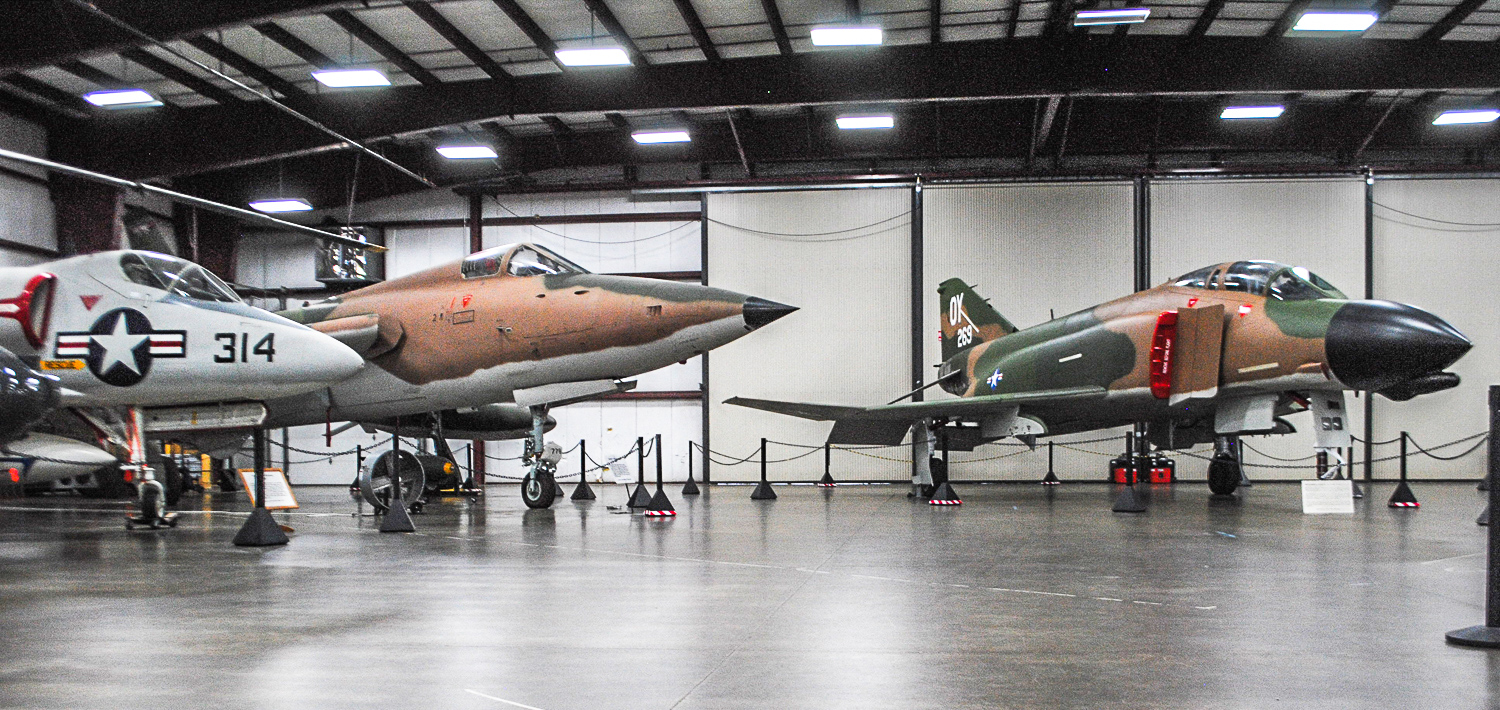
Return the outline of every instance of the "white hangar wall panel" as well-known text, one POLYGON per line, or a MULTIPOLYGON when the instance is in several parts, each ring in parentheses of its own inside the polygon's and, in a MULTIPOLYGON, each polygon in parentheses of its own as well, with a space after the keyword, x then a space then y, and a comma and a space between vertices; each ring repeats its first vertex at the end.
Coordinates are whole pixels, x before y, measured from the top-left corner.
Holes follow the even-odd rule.
MULTIPOLYGON (((1241 180, 1193 180, 1151 182, 1151 277, 1154 285, 1209 264, 1248 259, 1267 259, 1306 267, 1355 298, 1364 293, 1364 184, 1361 179, 1241 180)), ((1310 414, 1300 413, 1288 419, 1299 430, 1296 434, 1276 437, 1246 437, 1247 474, 1251 479, 1307 479, 1313 475, 1309 460, 1286 462, 1267 458, 1302 459, 1311 455, 1314 441, 1310 414), (1307 469, 1274 469, 1266 465, 1309 465, 1307 469)), ((1178 455, 1179 477, 1197 481, 1206 475, 1206 462, 1178 455)), ((1353 430, 1358 434, 1363 429, 1362 402, 1348 395, 1353 430)))
MULTIPOLYGON (((708 284, 795 306, 802 309, 710 354, 709 410, 712 448, 730 457, 745 457, 757 449, 760 437, 799 444, 822 445, 831 425, 727 405, 721 401, 733 396, 857 405, 885 402, 906 391, 910 365, 910 189, 888 188, 792 192, 712 194, 709 198, 708 284)), ((834 477, 849 479, 908 480, 908 448, 873 451, 893 461, 842 453, 834 458, 834 477)), ((769 467, 771 480, 814 480, 822 475, 822 456, 816 454, 769 467)), ((712 466, 713 481, 753 480, 759 475, 756 465, 749 463, 737 466, 712 466)), ((785 459, 799 450, 772 446, 769 459, 785 459)))
MULTIPOLYGON (((1051 309, 1059 317, 1129 293, 1133 283, 1133 186, 1128 183, 1075 183, 941 187, 924 189, 924 321, 922 331, 926 366, 940 363, 938 283, 953 276, 964 280, 1021 329, 1047 321, 1051 309)), ((1024 453, 1014 447, 990 445, 969 453, 954 453, 950 476, 960 480, 1038 480, 1047 472, 1046 448, 1024 453)), ((1109 458, 1072 449, 1057 448, 1055 466, 1063 480, 1103 480, 1109 458)), ((1112 430, 1060 437, 1061 442, 1093 439, 1116 433, 1112 430)), ((1123 451, 1123 446, 1101 443, 1081 448, 1096 451, 1123 451)), ((952 398, 935 387, 927 392, 927 399, 952 398)), ((926 368, 928 383, 936 370, 926 368)))
MULTIPOLYGON (((1500 325, 1495 304, 1500 300, 1500 284, 1496 280, 1496 237, 1500 223, 1500 180, 1377 180, 1374 192, 1374 297, 1403 302, 1428 310, 1454 325, 1474 343, 1474 348, 1449 370, 1460 375, 1462 382, 1458 388, 1396 403, 1379 396, 1374 397, 1375 441, 1390 440, 1405 429, 1423 447, 1437 446, 1488 429, 1487 387, 1500 383, 1500 325), (1477 227, 1438 223, 1431 220, 1488 225, 1477 227)), ((1485 474, 1485 446, 1452 463, 1413 454, 1408 458, 1410 478, 1482 478, 1485 474)), ((1399 475, 1398 461, 1375 463, 1375 476, 1391 479, 1399 475)), ((1396 455, 1397 445, 1376 446, 1375 458, 1396 455)), ((1438 451, 1451 457, 1469 448, 1471 442, 1438 451)))
MULTIPOLYGON (((3 167, 10 171, 35 178, 29 179, 12 174, 0 173, 0 239, 54 251, 58 247, 55 219, 55 210, 46 181, 47 173, 40 168, 6 162, 3 167)), ((12 116, 0 114, 0 147, 34 156, 46 156, 47 132, 40 126, 12 116)), ((0 247, 0 266, 26 266, 48 261, 48 257, 0 247)))
POLYGON ((241 238, 235 251, 235 282, 258 287, 317 288, 322 285, 315 279, 316 247, 314 239, 291 233, 264 233, 256 232, 241 238))

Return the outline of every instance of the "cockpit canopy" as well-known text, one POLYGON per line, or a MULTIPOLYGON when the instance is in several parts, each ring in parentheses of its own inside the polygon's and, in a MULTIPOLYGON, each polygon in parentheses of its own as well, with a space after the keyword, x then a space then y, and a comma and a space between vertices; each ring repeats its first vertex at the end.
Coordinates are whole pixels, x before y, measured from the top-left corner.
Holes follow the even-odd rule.
POLYGON ((1348 299, 1346 295, 1331 284, 1303 267, 1296 267, 1269 261, 1256 260, 1210 266, 1191 272, 1173 280, 1172 285, 1179 287, 1240 292, 1264 296, 1284 301, 1298 301, 1322 299, 1348 299))
POLYGON ((528 276, 589 273, 586 269, 543 247, 532 244, 510 244, 478 252, 466 258, 462 263, 461 272, 464 278, 478 278, 492 276, 502 273, 512 276, 528 276))
POLYGON ((181 297, 197 300, 240 304, 241 300, 227 284, 207 270, 196 264, 179 258, 147 251, 129 251, 120 256, 120 266, 126 278, 133 283, 165 291, 181 297))

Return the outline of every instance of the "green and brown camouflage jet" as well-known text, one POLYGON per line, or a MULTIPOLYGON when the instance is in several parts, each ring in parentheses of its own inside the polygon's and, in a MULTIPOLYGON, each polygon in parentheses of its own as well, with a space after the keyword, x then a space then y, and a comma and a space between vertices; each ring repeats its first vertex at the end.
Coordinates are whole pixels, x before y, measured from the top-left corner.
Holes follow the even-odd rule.
POLYGON ((1232 492, 1240 480, 1238 465, 1226 466, 1234 439, 1243 434, 1288 433, 1294 429, 1282 416, 1311 408, 1320 449, 1334 451, 1348 444, 1343 391, 1363 389, 1398 401, 1457 386, 1458 375, 1443 371, 1471 348, 1471 342, 1443 319, 1413 306, 1386 301, 1352 299, 1307 269, 1265 261, 1241 261, 1202 268, 1159 286, 1025 329, 1018 329, 958 278, 940 284, 942 357, 937 385, 960 398, 869 407, 835 406, 734 398, 726 402, 814 420, 833 421, 830 444, 899 444, 913 424, 936 421, 958 450, 1014 435, 1022 440, 1145 423, 1155 444, 1170 449, 1215 441, 1217 467, 1210 466, 1215 493, 1232 492))

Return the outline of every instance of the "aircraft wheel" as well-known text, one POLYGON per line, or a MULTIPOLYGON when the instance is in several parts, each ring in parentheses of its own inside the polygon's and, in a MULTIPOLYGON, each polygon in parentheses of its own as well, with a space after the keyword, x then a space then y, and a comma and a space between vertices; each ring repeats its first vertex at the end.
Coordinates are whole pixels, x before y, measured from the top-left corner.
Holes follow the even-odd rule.
POLYGON ((152 528, 158 527, 165 519, 166 505, 161 487, 156 485, 143 484, 140 496, 140 506, 141 518, 150 522, 152 528))
POLYGON ((1222 457, 1216 456, 1211 460, 1208 473, 1208 481, 1211 492, 1216 495, 1232 495, 1238 487, 1241 477, 1238 464, 1232 457, 1222 457))
POLYGON ((556 493, 556 484, 553 475, 549 472, 534 469, 523 478, 521 487, 523 501, 529 509, 544 509, 550 507, 554 501, 556 493))

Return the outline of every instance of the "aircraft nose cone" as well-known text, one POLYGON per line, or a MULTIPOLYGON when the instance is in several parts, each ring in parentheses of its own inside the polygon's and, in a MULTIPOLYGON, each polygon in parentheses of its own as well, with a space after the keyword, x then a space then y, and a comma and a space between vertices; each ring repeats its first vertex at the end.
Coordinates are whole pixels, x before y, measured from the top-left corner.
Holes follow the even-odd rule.
POLYGON ((1453 326, 1435 315, 1408 305, 1383 301, 1354 301, 1341 307, 1331 319, 1325 342, 1328 363, 1335 377, 1345 385, 1360 390, 1379 391, 1409 380, 1441 371, 1458 360, 1472 347, 1472 343, 1453 326))
POLYGON ((798 310, 798 307, 783 304, 752 296, 747 298, 743 305, 743 317, 746 325, 752 329, 757 329, 798 310))
POLYGON ((311 336, 306 343, 307 381, 334 383, 344 380, 363 369, 365 363, 364 358, 347 346, 327 335, 310 330, 306 335, 311 336))

